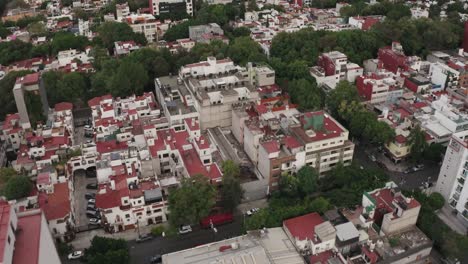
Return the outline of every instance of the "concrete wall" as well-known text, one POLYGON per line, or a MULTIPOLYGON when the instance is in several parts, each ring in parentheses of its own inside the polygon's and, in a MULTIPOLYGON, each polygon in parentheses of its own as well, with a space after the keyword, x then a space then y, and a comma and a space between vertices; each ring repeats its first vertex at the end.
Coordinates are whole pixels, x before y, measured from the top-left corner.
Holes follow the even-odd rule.
POLYGON ((51 235, 48 228, 47 222, 43 214, 41 212, 41 229, 40 236, 39 257, 38 264, 61 264, 61 262, 51 235))
POLYGON ((384 216, 383 221, 381 227, 381 231, 387 235, 394 233, 415 225, 417 221, 420 209, 420 206, 410 209, 404 211, 401 217, 394 218, 393 213, 389 213, 384 216))

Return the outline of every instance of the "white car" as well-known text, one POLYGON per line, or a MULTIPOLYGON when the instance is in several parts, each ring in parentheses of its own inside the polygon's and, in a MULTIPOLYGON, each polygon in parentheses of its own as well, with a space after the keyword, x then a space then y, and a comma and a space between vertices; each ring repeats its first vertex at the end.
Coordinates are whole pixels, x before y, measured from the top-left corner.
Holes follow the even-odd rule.
POLYGON ((82 257, 84 254, 84 252, 82 251, 75 251, 73 252, 68 255, 68 259, 70 260, 74 259, 78 259, 82 257))
POLYGON ((88 203, 90 203, 95 204, 96 200, 94 199, 88 199, 88 203))
POLYGON ((184 234, 192 232, 192 229, 190 225, 184 225, 180 227, 178 231, 179 234, 184 234))
POLYGON ((250 216, 252 215, 260 210, 259 208, 253 208, 249 210, 245 213, 247 214, 245 215, 250 216))

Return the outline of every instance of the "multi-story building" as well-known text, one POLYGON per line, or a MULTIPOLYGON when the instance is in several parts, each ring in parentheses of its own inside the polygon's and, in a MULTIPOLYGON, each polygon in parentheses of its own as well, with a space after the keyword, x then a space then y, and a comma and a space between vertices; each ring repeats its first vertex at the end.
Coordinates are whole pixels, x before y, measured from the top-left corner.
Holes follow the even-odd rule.
POLYGON ((353 26, 357 28, 366 31, 364 30, 369 30, 371 27, 384 19, 384 16, 360 16, 356 17, 350 17, 348 21, 348 24, 353 26))
POLYGON ((152 15, 157 16, 164 15, 162 14, 177 13, 186 13, 189 15, 193 15, 193 1, 191 0, 149 0, 149 4, 150 10, 152 15))
POLYGON ((218 39, 223 41, 224 43, 228 42, 228 38, 224 36, 224 32, 220 26, 215 23, 211 23, 206 25, 190 26, 189 29, 189 38, 194 41, 198 43, 208 43, 212 40, 218 39))
POLYGON ((324 53, 318 58, 317 66, 310 68, 310 74, 315 78, 318 85, 323 86, 325 90, 333 90, 340 80, 346 80, 350 82, 354 82, 359 75, 360 77, 363 73, 363 68, 356 64, 348 61, 347 55, 337 51, 333 51, 328 53, 324 53))
POLYGON ((384 188, 377 189, 370 192, 364 192, 362 200, 362 206, 363 210, 360 219, 363 226, 369 227, 374 224, 379 227, 381 235, 385 234, 387 236, 415 226, 416 224, 421 206, 419 202, 413 198, 404 196, 399 188, 392 182, 388 182, 384 188))
POLYGON ((336 236, 336 228, 328 221, 324 221, 322 217, 317 213, 308 214, 293 218, 283 221, 283 228, 290 239, 301 254, 316 255, 334 248, 336 236))
POLYGON ((61 262, 56 249, 52 238, 48 229, 47 222, 41 210, 35 209, 17 213, 13 206, 2 200, 0 207, 0 218, 2 225, 0 225, 0 250, 0 261, 5 264, 20 263, 55 264, 60 264, 61 262))
POLYGON ((452 136, 445 155, 443 163, 441 167, 437 183, 435 189, 438 192, 444 197, 450 207, 454 209, 457 213, 457 218, 468 228, 468 182, 466 178, 468 174, 468 131, 466 130, 461 132, 455 133, 452 136))
POLYGON ((282 173, 291 172, 296 172, 302 167, 307 165, 316 169, 318 173, 322 175, 340 163, 344 165, 350 165, 353 157, 354 145, 348 138, 348 131, 329 115, 322 111, 301 113, 297 110, 295 105, 289 104, 287 98, 278 97, 266 98, 256 103, 248 104, 241 104, 233 110, 232 131, 235 138, 243 144, 244 150, 256 167, 261 177, 267 179, 271 190, 278 188, 279 177, 282 173))
POLYGON ((136 50, 140 49, 140 45, 137 44, 132 40, 128 41, 118 41, 114 43, 114 54, 118 56, 122 55, 126 55, 136 50))
POLYGON ((130 15, 130 9, 127 2, 121 4, 117 4, 115 5, 116 11, 116 20, 118 21, 122 21, 122 19, 130 15))
MULTIPOLYGON (((69 161, 72 170, 95 168, 99 187, 96 197, 96 207, 101 209, 104 226, 109 232, 118 232, 127 229, 166 221, 168 212, 166 198, 172 187, 177 187, 182 179, 201 174, 207 177, 214 185, 221 181, 221 170, 211 155, 216 149, 201 132, 197 112, 190 109, 185 112, 172 109, 177 103, 172 104, 163 98, 174 96, 170 91, 170 87, 164 86, 158 97, 162 96, 163 113, 161 112, 152 93, 146 93, 141 96, 133 96, 115 99, 108 95, 91 99, 88 103, 92 111, 94 134, 96 141, 96 146, 83 150, 83 155, 69 161)), ((167 77, 169 81, 174 81, 177 85, 177 78, 167 77)), ((179 96, 179 104, 183 104, 179 96)))
POLYGON ((146 37, 147 41, 151 43, 153 42, 157 42, 158 38, 158 25, 157 27, 158 22, 153 15, 147 14, 131 14, 122 19, 127 22, 135 33, 142 33, 146 37))
MULTIPOLYGON (((232 109, 233 105, 258 99, 258 93, 255 87, 269 84, 274 77, 274 71, 260 70, 265 67, 254 68, 251 64, 248 69, 235 65, 231 59, 218 60, 213 57, 208 57, 206 61, 182 66, 179 72, 179 79, 177 79, 177 85, 169 85, 170 90, 165 88, 167 87, 159 78, 155 82, 158 100, 167 101, 171 100, 170 97, 181 100, 186 109, 193 107, 198 113, 200 117, 201 130, 218 126, 223 127, 227 127, 231 125, 232 109), (263 84, 264 81, 268 83, 263 84)), ((176 118, 171 113, 171 119, 176 118)), ((182 113, 182 108, 179 108, 182 113)))
POLYGON ((398 42, 392 42, 391 46, 380 48, 378 52, 378 67, 383 68, 387 70, 396 74, 400 72, 415 71, 419 71, 421 67, 421 59, 416 56, 405 56, 402 45, 398 42))
POLYGON ((23 129, 31 128, 30 117, 30 111, 42 111, 43 116, 47 117, 49 111, 49 107, 46 94, 46 91, 40 80, 40 73, 33 73, 25 76, 17 78, 16 82, 13 88, 13 92, 20 119, 20 124, 23 129), (38 100, 42 106, 41 109, 28 109, 26 103, 26 97, 33 97, 35 96, 39 96, 38 100))
POLYGON ((373 73, 369 75, 358 76, 356 80, 356 84, 358 93, 363 100, 371 104, 392 103, 397 101, 403 94, 403 90, 398 84, 393 73, 385 70, 382 70, 377 73, 373 73))

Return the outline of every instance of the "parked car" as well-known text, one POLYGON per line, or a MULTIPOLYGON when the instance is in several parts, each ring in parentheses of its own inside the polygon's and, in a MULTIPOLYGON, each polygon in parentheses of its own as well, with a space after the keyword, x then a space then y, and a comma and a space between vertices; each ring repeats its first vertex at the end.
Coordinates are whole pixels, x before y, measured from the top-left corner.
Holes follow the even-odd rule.
POLYGON ((186 234, 192 232, 192 229, 190 225, 183 225, 179 228, 178 233, 181 234, 186 234))
POLYGON ((245 213, 247 214, 245 215, 250 216, 252 215, 260 210, 259 208, 253 208, 249 210, 245 213))
POLYGON ((161 255, 154 255, 156 256, 152 256, 150 259, 150 264, 158 264, 162 263, 162 259, 161 255))
POLYGON ((139 243, 150 240, 153 238, 150 234, 142 234, 144 235, 140 235, 136 240, 137 243, 139 243))
POLYGON ((92 225, 99 225, 101 224, 101 220, 98 218, 90 218, 89 220, 89 224, 92 225))
POLYGON ((96 210, 96 208, 94 204, 88 204, 86 208, 86 210, 96 210))
POLYGON ((86 214, 88 218, 100 218, 99 212, 95 210, 87 209, 86 214))
POLYGON ((91 183, 86 185, 86 189, 97 189, 98 186, 97 183, 91 183))
POLYGON ((229 223, 233 221, 233 214, 231 213, 220 213, 216 214, 210 215, 204 218, 200 221, 200 224, 202 228, 211 228, 211 223, 214 226, 223 225, 221 224, 229 223))
POLYGON ((419 165, 415 165, 413 168, 413 170, 416 171, 414 172, 419 171, 424 169, 424 164, 417 164, 419 165))
POLYGON ((68 259, 70 260, 74 259, 78 259, 82 257, 84 254, 84 252, 82 251, 75 251, 73 252, 68 255, 68 259))
POLYGON ((87 193, 86 192, 85 197, 86 200, 95 199, 96 194, 94 193, 87 193))
POLYGON ((376 157, 372 154, 369 154, 368 156, 371 161, 376 162, 377 161, 376 157))

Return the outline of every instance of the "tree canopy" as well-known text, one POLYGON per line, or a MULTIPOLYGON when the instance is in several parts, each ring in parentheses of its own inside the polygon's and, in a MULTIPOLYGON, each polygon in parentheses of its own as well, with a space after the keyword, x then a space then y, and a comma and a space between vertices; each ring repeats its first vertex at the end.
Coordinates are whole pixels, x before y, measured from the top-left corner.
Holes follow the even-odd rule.
POLYGON ((236 208, 240 203, 244 192, 241 186, 239 176, 240 178, 240 167, 231 160, 227 160, 222 163, 223 176, 222 179, 221 189, 220 187, 221 204, 224 209, 228 211, 232 211, 236 209, 236 208))
POLYGON ((2 191, 3 195, 9 200, 17 199, 25 197, 31 192, 33 186, 32 183, 28 177, 24 176, 14 176, 9 178, 4 187, 2 191))
POLYGON ((128 246, 126 241, 122 239, 116 239, 104 237, 96 236, 92 239, 90 248, 85 250, 85 257, 88 263, 93 264, 107 263, 120 264, 130 264, 130 258, 128 246))
POLYGON ((184 179, 180 187, 179 188, 170 190, 169 197, 170 222, 173 226, 177 226, 185 224, 197 224, 201 219, 209 214, 216 201, 216 189, 208 181, 206 177, 202 175, 196 175, 188 179, 184 179))
POLYGON ((111 22, 105 22, 99 26, 98 30, 99 36, 103 46, 112 52, 114 46, 114 42, 119 41, 126 41, 133 40, 137 43, 142 45, 146 45, 147 41, 144 35, 140 33, 135 33, 129 25, 125 23, 111 22))

